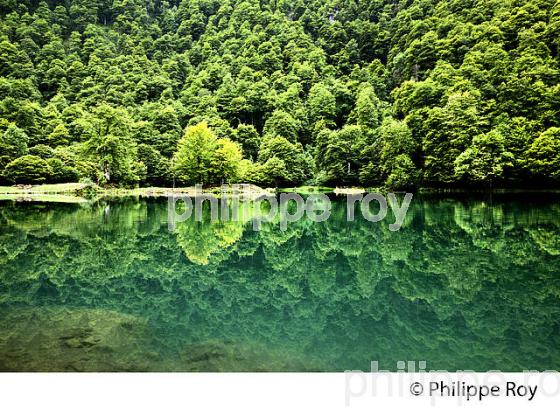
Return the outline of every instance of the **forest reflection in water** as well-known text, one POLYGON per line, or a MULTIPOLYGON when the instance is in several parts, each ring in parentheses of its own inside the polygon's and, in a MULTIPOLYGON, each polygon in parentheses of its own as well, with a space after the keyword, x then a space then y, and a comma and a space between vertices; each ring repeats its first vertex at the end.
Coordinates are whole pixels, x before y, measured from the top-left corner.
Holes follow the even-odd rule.
POLYGON ((501 196, 474 198, 415 196, 403 227, 395 233, 388 229, 389 220, 374 224, 360 218, 353 222, 346 222, 346 201, 334 199, 330 220, 318 224, 307 219, 289 224, 286 232, 279 229, 278 222, 266 223, 256 233, 248 222, 197 222, 192 219, 178 224, 175 233, 167 230, 167 200, 121 199, 83 205, 69 204, 0 202, 0 371, 342 371, 352 369, 369 370, 371 361, 378 361, 381 369, 396 370, 397 361, 427 361, 427 370, 560 370, 560 202, 558 197, 501 196))

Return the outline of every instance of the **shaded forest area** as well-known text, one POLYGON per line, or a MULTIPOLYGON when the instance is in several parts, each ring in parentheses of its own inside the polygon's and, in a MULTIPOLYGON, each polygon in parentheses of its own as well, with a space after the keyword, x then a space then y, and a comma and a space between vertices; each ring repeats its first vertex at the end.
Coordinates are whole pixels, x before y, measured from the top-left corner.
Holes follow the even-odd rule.
POLYGON ((560 2, 547 0, 372 0, 368 1, 332 0, 69 0, 33 1, 0 0, 0 179, 1 184, 85 181, 118 186, 248 182, 264 186, 291 186, 303 184, 385 186, 396 189, 424 186, 554 186, 560 179, 560 2))

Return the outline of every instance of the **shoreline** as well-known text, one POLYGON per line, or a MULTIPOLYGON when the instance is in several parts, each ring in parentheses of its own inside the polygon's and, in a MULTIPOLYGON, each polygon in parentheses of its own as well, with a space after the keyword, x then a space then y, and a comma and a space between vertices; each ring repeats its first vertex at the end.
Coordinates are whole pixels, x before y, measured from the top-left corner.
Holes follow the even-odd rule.
MULTIPOLYGON (((55 184, 16 186, 0 186, 0 201, 12 200, 34 202, 87 203, 99 199, 132 197, 155 198, 161 198, 181 194, 195 196, 201 194, 192 187, 169 188, 163 187, 119 188, 103 188, 96 185, 77 183, 68 183, 64 184, 55 184)), ((244 189, 235 193, 248 201, 263 195, 274 195, 278 193, 295 193, 303 195, 321 194, 348 195, 365 194, 369 192, 382 192, 386 190, 379 187, 341 187, 307 186, 284 188, 263 188, 249 184, 244 184, 244 189)), ((560 194, 560 189, 542 189, 498 188, 492 190, 457 188, 418 188, 415 192, 421 195, 436 195, 440 194, 457 195, 469 195, 478 196, 482 194, 499 195, 506 194, 560 194)), ((218 195, 222 194, 220 187, 204 188, 201 193, 205 195, 218 195)), ((234 193, 228 193, 232 198, 234 193)))
MULTIPOLYGON (((195 187, 181 187, 177 188, 155 187, 127 188, 103 188, 96 185, 76 183, 68 183, 66 184, 54 184, 18 186, 0 186, 0 201, 5 200, 76 203, 86 203, 100 199, 133 197, 154 198, 163 198, 175 195, 188 195, 194 197, 198 195, 222 195, 220 187, 205 188, 198 192, 195 187)), ((227 193, 231 196, 238 195, 245 199, 250 200, 263 195, 274 195, 277 190, 261 188, 255 185, 244 184, 243 189, 237 192, 227 193)))

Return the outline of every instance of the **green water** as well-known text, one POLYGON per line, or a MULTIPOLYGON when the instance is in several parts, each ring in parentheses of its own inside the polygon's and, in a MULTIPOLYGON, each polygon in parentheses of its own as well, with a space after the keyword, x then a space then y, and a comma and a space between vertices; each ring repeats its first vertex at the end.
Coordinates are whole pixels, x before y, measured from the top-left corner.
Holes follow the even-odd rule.
POLYGON ((398 361, 427 361, 427 369, 452 370, 560 370, 560 201, 558 197, 512 196, 483 197, 475 199, 415 196, 403 227, 396 233, 387 229, 391 219, 377 224, 360 219, 347 223, 345 203, 340 197, 334 203, 330 220, 319 224, 306 219, 290 224, 284 233, 277 223, 264 224, 260 232, 254 232, 249 223, 200 223, 193 220, 178 224, 175 233, 167 229, 167 200, 112 200, 89 205, 0 202, 0 371, 342 371, 352 369, 369 370, 371 361, 378 361, 381 369, 396 370, 398 361))

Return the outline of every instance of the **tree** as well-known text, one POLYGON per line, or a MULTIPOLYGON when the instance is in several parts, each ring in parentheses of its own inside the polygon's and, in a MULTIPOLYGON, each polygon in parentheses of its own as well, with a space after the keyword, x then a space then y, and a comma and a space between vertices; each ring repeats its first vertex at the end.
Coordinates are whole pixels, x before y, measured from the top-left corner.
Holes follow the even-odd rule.
POLYGON ((138 177, 135 172, 136 160, 136 147, 131 137, 131 120, 127 112, 123 108, 116 109, 106 104, 102 104, 94 109, 92 114, 84 125, 90 137, 85 146, 85 155, 98 164, 98 182, 102 184, 113 184, 131 186, 138 182, 138 177))
POLYGON ((477 96, 469 92, 464 93, 455 93, 449 96, 446 104, 443 108, 437 107, 430 110, 423 124, 425 130, 423 140, 424 158, 424 178, 431 183, 450 183, 456 181, 457 175, 454 171, 454 160, 471 145, 473 138, 481 133, 485 119, 481 115, 478 108, 477 96))
MULTIPOLYGON (((399 156, 398 169, 417 170, 411 174, 417 186, 455 186, 490 183, 490 179, 474 182, 468 175, 455 173, 455 160, 470 148, 467 155, 474 155, 473 139, 495 129, 504 136, 506 151, 513 155, 513 162, 498 178, 505 184, 524 185, 538 178, 551 184, 554 165, 534 150, 530 167, 526 154, 537 138, 548 129, 560 127, 560 85, 557 78, 560 65, 560 14, 556 2, 543 0, 469 3, 465 0, 448 2, 379 0, 330 2, 291 0, 272 1, 161 0, 3 0, 0 7, 0 137, 11 122, 28 136, 27 146, 48 145, 76 155, 71 166, 103 184, 133 185, 139 180, 149 184, 165 184, 158 163, 168 168, 186 126, 206 122, 218 140, 227 138, 240 144, 246 159, 259 162, 252 167, 255 177, 263 181, 264 163, 257 160, 263 140, 281 137, 296 146, 300 142, 308 179, 317 183, 377 185, 387 183, 399 156), (414 149, 402 151, 400 130, 392 140, 382 129, 388 117, 408 126, 414 149), (361 129, 360 141, 349 141, 346 132, 354 125, 361 129), (139 144, 144 144, 145 162, 135 154, 139 144)), ((275 171, 275 183, 290 184, 293 176, 275 171)), ((0 167, 16 159, 0 149, 0 167)), ((280 158, 286 171, 293 168, 289 160, 280 158)), ((279 162, 275 160, 269 170, 280 170, 279 162)))
POLYGON ((328 133, 324 155, 319 161, 320 169, 325 172, 326 183, 330 183, 347 185, 356 183, 358 178, 359 164, 359 147, 362 142, 363 136, 362 130, 359 126, 353 125, 348 125, 336 132, 328 133))
POLYGON ((538 176, 558 180, 560 179, 560 128, 556 127, 552 127, 543 132, 534 140, 526 154, 526 163, 529 170, 538 176))
POLYGON ((29 144, 31 145, 40 141, 42 132, 40 124, 41 116, 41 108, 38 103, 27 100, 22 100, 11 97, 7 97, 0 101, 0 116, 14 123, 29 136, 29 144))
POLYGON ((7 164, 4 170, 3 175, 6 179, 15 183, 27 183, 31 184, 34 183, 38 184, 46 182, 52 176, 52 171, 47 161, 39 157, 31 155, 25 155, 14 160, 7 164))
POLYGON ((326 86, 320 83, 312 86, 309 92, 309 96, 307 102, 310 122, 314 123, 320 120, 334 121, 336 114, 336 99, 326 86))
POLYGON ((217 138, 205 121, 196 125, 187 127, 184 136, 179 141, 173 161, 175 175, 180 182, 187 184, 196 184, 215 185, 225 181, 235 180, 239 177, 240 171, 239 167, 242 159, 241 147, 227 138, 217 138))
POLYGON ((69 134, 68 130, 64 124, 58 124, 54 129, 52 133, 50 133, 47 139, 50 144, 55 146, 58 145, 63 145, 68 144, 69 140, 69 134))
POLYGON ((203 122, 196 125, 187 127, 183 136, 179 141, 177 145, 177 149, 173 159, 175 177, 181 182, 185 184, 210 184, 213 180, 210 170, 213 154, 217 147, 217 138, 209 128, 207 122, 203 122))
POLYGON ((29 139, 23 130, 12 124, 7 127, 7 129, 0 136, 0 170, 4 168, 8 163, 28 153, 27 143, 29 139))
POLYGON ((275 137, 277 136, 286 138, 289 141, 293 143, 297 142, 299 134, 301 128, 301 124, 289 114, 280 110, 275 110, 272 114, 266 121, 264 127, 264 135, 270 137, 275 137))
POLYGON ((261 178, 257 181, 267 186, 271 186, 278 187, 287 184, 292 180, 291 178, 292 176, 288 170, 286 166, 286 162, 278 157, 271 157, 260 167, 261 173, 262 171, 261 178))
POLYGON ((214 150, 210 163, 211 167, 210 172, 211 172, 213 181, 226 182, 237 182, 240 175, 240 167, 242 159, 242 154, 241 147, 236 143, 226 138, 222 138, 217 141, 215 152, 214 150))
POLYGON ((383 184, 392 189, 409 188, 413 187, 418 181, 419 173, 413 159, 419 146, 414 139, 411 131, 404 121, 399 121, 388 117, 383 122, 373 143, 364 145, 361 154, 364 164, 360 172, 360 182, 364 184, 378 185, 383 184))
POLYGON ((370 84, 362 84, 356 101, 356 107, 353 115, 358 125, 362 128, 364 132, 370 132, 376 129, 380 126, 382 118, 381 103, 378 97, 377 97, 373 88, 370 84))
POLYGON ((97 20, 97 13, 98 9, 96 4, 86 0, 75 0, 71 5, 69 9, 70 18, 75 28, 81 31, 89 24, 94 24, 97 20))
POLYGON ((39 144, 34 146, 29 149, 28 153, 31 155, 37 156, 44 159, 48 159, 54 157, 55 155, 55 150, 49 146, 43 144, 39 144))
POLYGON ((416 185, 418 177, 418 171, 410 157, 405 154, 401 154, 392 159, 389 174, 385 182, 386 187, 390 189, 407 189, 412 188, 416 185))
POLYGON ((61 159, 57 158, 48 158, 46 161, 50 169, 50 175, 48 175, 48 181, 56 183, 73 182, 78 181, 79 177, 78 171, 75 168, 65 165, 61 159))
POLYGON ((95 146, 95 151, 102 173, 99 179, 99 183, 114 183, 129 186, 133 185, 138 181, 138 177, 135 172, 135 156, 126 141, 116 136, 110 135, 106 135, 101 139, 99 145, 95 146))
POLYGON ((245 158, 256 159, 261 141, 261 137, 253 125, 239 124, 238 126, 232 134, 231 139, 240 144, 241 144, 245 158))
POLYGON ((505 150, 504 137, 498 130, 495 129, 485 134, 481 134, 475 137, 470 147, 457 157, 455 161, 455 173, 458 177, 463 178, 470 182, 481 183, 488 182, 491 186, 493 182, 502 178, 507 167, 513 166, 513 155, 505 150))
POLYGON ((265 172, 269 171, 274 173, 273 177, 277 185, 282 185, 299 184, 305 181, 309 174, 309 170, 308 161, 304 153, 303 148, 299 143, 293 143, 282 137, 264 138, 259 151, 258 159, 259 163, 263 164, 265 172))
MULTIPOLYGON (((412 135, 411 131, 405 122, 392 119, 388 119, 383 124, 380 130, 378 144, 380 148, 379 162, 381 172, 387 179, 393 172, 393 167, 397 157, 402 156, 400 163, 402 167, 405 163, 409 169, 415 168, 412 159, 417 149, 417 144, 412 135), (404 161, 405 156, 408 160, 404 161), (412 164, 412 168, 408 165, 412 164)), ((413 179, 417 172, 413 172, 409 177, 413 179)))
POLYGON ((170 161, 159 153, 156 149, 149 145, 143 144, 139 144, 137 150, 138 158, 143 163, 146 168, 146 176, 140 181, 155 186, 168 183, 171 179, 172 170, 170 168, 170 161))

